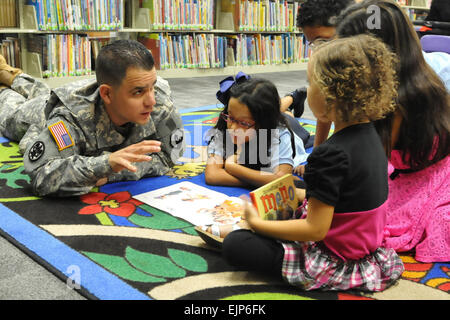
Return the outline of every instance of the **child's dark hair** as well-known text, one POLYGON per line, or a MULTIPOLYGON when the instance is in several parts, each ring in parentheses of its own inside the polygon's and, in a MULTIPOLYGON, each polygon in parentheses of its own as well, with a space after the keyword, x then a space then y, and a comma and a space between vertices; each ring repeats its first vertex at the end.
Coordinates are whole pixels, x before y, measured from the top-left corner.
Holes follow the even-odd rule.
POLYGON ((335 26, 336 22, 336 18, 340 13, 343 10, 349 5, 354 3, 354 0, 307 0, 302 2, 299 8, 297 18, 297 27, 302 28, 306 26, 314 27, 317 26, 335 26))
MULTIPOLYGON (((267 150, 270 150, 271 138, 270 134, 271 129, 275 129, 280 126, 286 127, 290 130, 288 123, 280 110, 280 100, 278 91, 276 87, 271 81, 265 79, 251 78, 241 83, 233 85, 230 89, 230 99, 234 98, 247 106, 255 122, 256 138, 259 138, 259 129, 267 129, 268 134, 267 139, 267 150)), ((220 116, 214 128, 224 133, 227 130, 227 123, 220 116)), ((226 103, 222 113, 228 114, 228 103, 226 103)), ((226 135, 224 134, 223 137, 224 147, 225 143, 226 135)))

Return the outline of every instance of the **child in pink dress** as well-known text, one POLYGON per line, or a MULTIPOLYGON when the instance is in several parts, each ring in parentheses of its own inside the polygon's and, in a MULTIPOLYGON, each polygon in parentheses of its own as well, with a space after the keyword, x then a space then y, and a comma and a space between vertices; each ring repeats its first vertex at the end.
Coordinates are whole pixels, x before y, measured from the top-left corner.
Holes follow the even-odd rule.
MULTIPOLYGON (((397 104, 395 111, 384 119, 376 121, 375 125, 385 147, 389 162, 389 194, 387 206, 387 221, 384 245, 400 252, 415 250, 415 259, 422 262, 450 262, 450 96, 443 82, 425 61, 418 37, 410 20, 398 4, 390 0, 366 0, 348 8, 338 20, 337 33, 339 37, 349 37, 359 34, 372 33, 387 44, 400 59, 395 68, 399 82, 397 104), (367 22, 373 13, 369 8, 377 6, 379 27, 372 29, 367 22)), ((441 77, 445 82, 445 74, 441 73, 441 77)))
POLYGON ((307 95, 309 106, 318 120, 333 121, 335 129, 333 135, 312 152, 305 168, 304 178, 306 185, 307 213, 304 219, 276 221, 262 220, 253 206, 246 204, 245 219, 251 230, 235 230, 224 239, 222 250, 225 259, 231 264, 243 269, 282 276, 285 281, 304 290, 341 290, 356 289, 368 291, 381 291, 393 284, 401 275, 404 269, 402 262, 394 250, 382 246, 386 217, 388 189, 387 174, 387 158, 372 121, 381 118, 395 107, 396 85, 394 67, 395 57, 382 42, 371 36, 361 35, 353 37, 335 40, 316 48, 308 65, 308 78, 310 83, 307 95))
POLYGON ((389 166, 389 187, 390 191, 387 214, 388 223, 385 229, 385 245, 395 249, 400 252, 415 249, 415 259, 422 262, 445 262, 450 261, 450 155, 434 164, 416 172, 410 172, 408 165, 403 162, 401 154, 398 150, 392 150, 389 166), (419 197, 410 195, 424 195, 419 197))

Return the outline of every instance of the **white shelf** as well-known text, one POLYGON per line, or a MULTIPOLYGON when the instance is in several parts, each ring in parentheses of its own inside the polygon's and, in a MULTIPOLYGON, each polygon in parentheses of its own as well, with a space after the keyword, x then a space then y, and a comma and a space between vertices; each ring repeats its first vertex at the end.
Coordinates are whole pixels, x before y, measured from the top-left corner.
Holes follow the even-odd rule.
MULTIPOLYGON (((224 76, 224 77, 237 74, 240 70, 248 74, 269 73, 273 72, 294 71, 302 71, 307 69, 307 62, 304 63, 298 63, 278 65, 266 65, 244 66, 235 66, 222 68, 208 69, 178 69, 158 70, 156 74, 166 79, 177 78, 187 78, 211 76, 224 76)), ((42 81, 46 83, 52 88, 54 88, 74 81, 88 79, 95 79, 95 74, 91 75, 66 77, 41 78, 42 81)))
POLYGON ((6 29, 0 29, 0 33, 4 33, 8 34, 13 33, 20 34, 35 33, 38 31, 34 29, 30 29, 12 28, 8 28, 6 29))
POLYGON ((126 28, 115 30, 46 30, 27 29, 15 28, 6 28, 4 29, 0 29, 0 33, 31 34, 75 34, 102 33, 106 34, 117 33, 202 33, 225 34, 287 34, 285 33, 294 34, 302 34, 302 31, 238 31, 221 29, 203 30, 196 29, 186 30, 187 29, 179 30, 157 29, 131 28, 126 28))
POLYGON ((280 64, 274 65, 264 65, 242 66, 230 66, 223 68, 199 69, 178 69, 158 70, 156 73, 164 78, 189 78, 194 77, 217 76, 228 76, 237 74, 240 71, 250 74, 263 73, 279 72, 288 71, 295 71, 306 70, 307 66, 307 62, 303 63, 280 64))
POLYGON ((426 7, 416 6, 403 6, 401 7, 407 9, 411 9, 420 10, 429 11, 430 9, 426 7))

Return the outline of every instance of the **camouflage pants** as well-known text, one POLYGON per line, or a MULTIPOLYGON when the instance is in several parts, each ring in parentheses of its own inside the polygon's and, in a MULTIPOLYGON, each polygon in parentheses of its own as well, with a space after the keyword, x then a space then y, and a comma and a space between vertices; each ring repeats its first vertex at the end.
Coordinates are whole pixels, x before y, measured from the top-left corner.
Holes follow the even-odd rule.
POLYGON ((50 88, 44 83, 24 73, 22 73, 15 78, 12 84, 11 88, 6 88, 0 91, 0 134, 9 139, 21 143, 20 149, 25 151, 25 146, 21 141, 23 137, 31 125, 36 125, 40 127, 45 126, 44 107, 50 95, 50 88))

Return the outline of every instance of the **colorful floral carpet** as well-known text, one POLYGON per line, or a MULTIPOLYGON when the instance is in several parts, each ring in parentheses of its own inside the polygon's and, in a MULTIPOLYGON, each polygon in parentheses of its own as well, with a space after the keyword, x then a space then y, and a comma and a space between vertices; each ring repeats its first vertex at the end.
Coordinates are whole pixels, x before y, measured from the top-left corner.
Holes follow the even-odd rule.
MULTIPOLYGON (((170 185, 185 180, 204 185, 205 147, 202 136, 216 121, 219 111, 212 106, 183 111, 184 128, 191 134, 187 136, 188 147, 182 162, 165 176, 145 179, 135 182, 124 182, 106 185, 84 196, 60 199, 34 197, 30 191, 28 176, 23 173, 23 163, 16 144, 0 137, 0 233, 85 296, 94 299, 202 299, 215 300, 219 299, 258 300, 268 299, 299 300, 410 299, 425 299, 446 300, 450 299, 450 263, 418 263, 411 254, 401 254, 406 270, 398 284, 381 293, 365 294, 358 292, 303 292, 275 280, 239 270, 227 265, 218 252, 205 245, 197 235, 192 224, 155 209, 132 198, 133 195, 170 185)), ((249 191, 241 188, 211 187, 211 189, 233 196, 238 196, 249 191)), ((314 123, 300 120, 304 127, 314 133, 314 123)))

